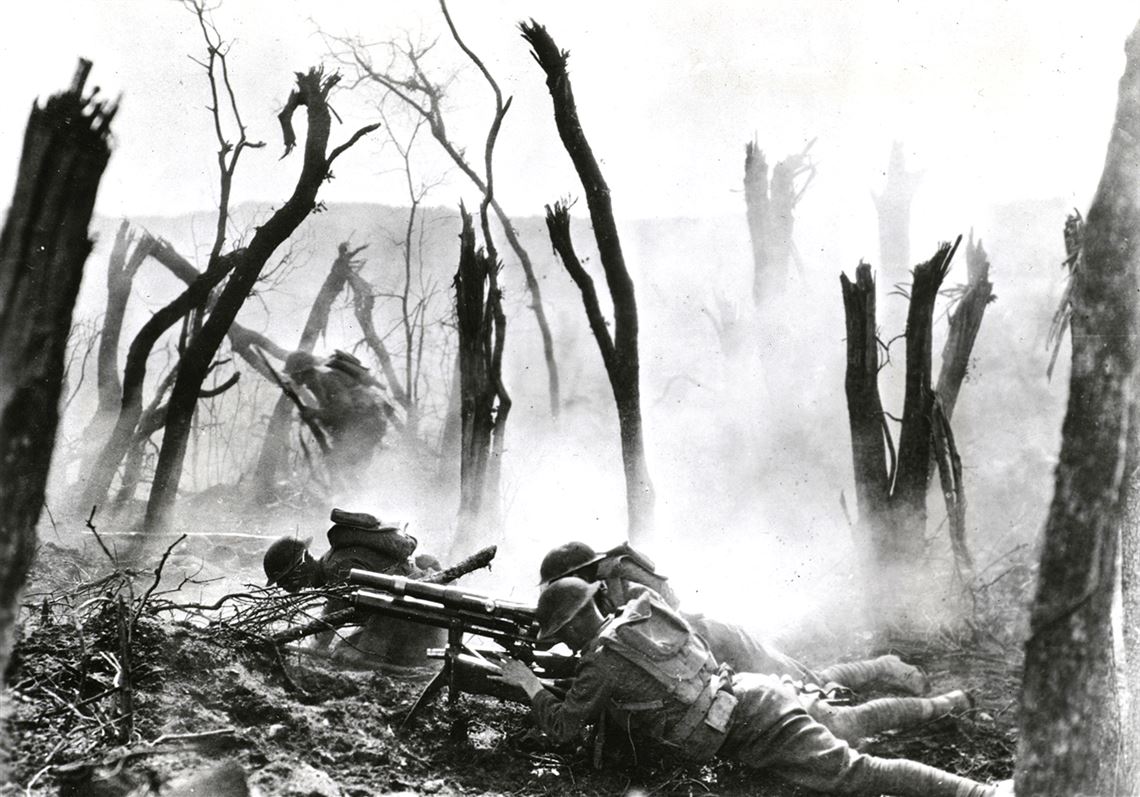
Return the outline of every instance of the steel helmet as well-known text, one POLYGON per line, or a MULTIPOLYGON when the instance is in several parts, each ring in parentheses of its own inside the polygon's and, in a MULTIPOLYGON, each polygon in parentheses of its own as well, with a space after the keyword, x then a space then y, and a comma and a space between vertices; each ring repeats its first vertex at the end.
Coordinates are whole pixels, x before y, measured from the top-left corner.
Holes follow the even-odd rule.
POLYGON ((538 640, 545 640, 551 638, 577 615, 579 611, 591 602, 601 585, 597 583, 589 583, 579 578, 570 576, 557 580, 542 592, 539 598, 536 610, 536 616, 540 625, 538 640))
POLYGON ((585 567, 598 562, 607 557, 605 553, 599 554, 590 546, 582 542, 573 541, 564 544, 547 553, 540 566, 540 584, 544 585, 575 573, 585 567))
POLYGON ((284 372, 288 375, 293 376, 300 373, 317 368, 319 364, 318 359, 313 355, 307 352, 301 351, 294 351, 287 356, 284 365, 284 372))
POLYGON ((266 586, 273 586, 284 576, 300 564, 303 560, 311 539, 301 540, 294 537, 282 537, 274 542, 266 552, 263 558, 263 566, 267 579, 266 586))

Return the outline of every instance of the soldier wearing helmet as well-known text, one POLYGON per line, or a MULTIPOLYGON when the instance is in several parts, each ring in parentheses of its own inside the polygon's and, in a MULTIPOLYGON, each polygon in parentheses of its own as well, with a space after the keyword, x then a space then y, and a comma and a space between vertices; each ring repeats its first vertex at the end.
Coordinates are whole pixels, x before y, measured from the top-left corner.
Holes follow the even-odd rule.
POLYGON ((818 791, 868 795, 891 794, 918 797, 995 797, 995 789, 910 760, 877 758, 859 753, 808 713, 793 690, 773 675, 737 674, 718 664, 702 638, 659 596, 647 589, 629 601, 616 616, 604 617, 597 606, 598 585, 570 575, 554 582, 541 594, 536 612, 540 625, 539 639, 555 639, 582 653, 581 661, 566 696, 561 699, 544 687, 531 669, 516 659, 505 659, 496 680, 523 689, 531 700, 533 718, 540 729, 562 743, 578 738, 587 726, 607 716, 630 731, 637 730, 692 760, 705 761, 718 755, 750 767, 768 769, 790 781, 818 791))
POLYGON ((334 355, 323 362, 308 352, 294 351, 285 360, 284 371, 291 381, 308 392, 312 404, 301 411, 305 419, 317 423, 330 439, 330 466, 342 479, 370 463, 375 450, 385 436, 388 420, 395 414, 384 393, 383 387, 354 356, 338 350, 334 355))
MULTIPOLYGON (((926 679, 920 669, 904 663, 895 655, 884 655, 874 659, 836 664, 817 672, 736 624, 725 623, 701 614, 681 613, 687 622, 705 639, 718 661, 728 664, 737 672, 759 672, 785 675, 790 681, 830 690, 837 688, 859 689, 873 684, 913 695, 925 694, 928 690, 926 679)), ((600 554, 586 543, 573 541, 552 549, 544 558, 540 567, 540 584, 546 587, 569 575, 603 585, 596 598, 603 615, 615 613, 643 588, 653 589, 673 610, 679 610, 680 602, 665 576, 658 573, 652 560, 625 543, 600 554)))
MULTIPOLYGON (((277 586, 291 593, 304 589, 345 583, 349 570, 354 568, 419 579, 440 567, 436 557, 422 554, 410 560, 418 542, 395 524, 382 522, 370 514, 333 509, 331 517, 333 524, 327 533, 330 549, 317 560, 308 550, 312 540, 283 537, 272 544, 263 556, 263 565, 267 578, 267 586, 277 586)), ((366 663, 375 659, 391 664, 416 665, 425 663, 425 650, 442 643, 443 632, 422 625, 377 615, 369 617, 360 631, 340 642, 334 654, 339 660, 366 663)), ((346 601, 330 596, 322 612, 326 615, 350 607, 346 601)), ((326 647, 333 642, 335 631, 317 635, 317 646, 326 647)))

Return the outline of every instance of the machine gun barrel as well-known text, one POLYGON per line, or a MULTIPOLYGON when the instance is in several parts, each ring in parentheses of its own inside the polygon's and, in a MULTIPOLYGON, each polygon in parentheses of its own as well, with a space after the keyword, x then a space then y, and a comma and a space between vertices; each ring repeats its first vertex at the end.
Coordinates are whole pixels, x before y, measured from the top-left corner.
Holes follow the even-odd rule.
POLYGON ((461 610, 473 614, 501 618, 517 624, 521 627, 529 627, 536 624, 535 608, 529 605, 495 598, 458 587, 429 583, 412 579, 353 568, 349 573, 348 579, 350 583, 375 589, 396 597, 409 597, 437 604, 445 608, 461 610))
POLYGON ((445 629, 457 629, 463 632, 491 638, 508 648, 531 647, 535 642, 535 635, 529 625, 520 627, 518 623, 506 618, 468 610, 437 605, 418 599, 387 594, 359 588, 352 595, 352 602, 368 611, 445 629))

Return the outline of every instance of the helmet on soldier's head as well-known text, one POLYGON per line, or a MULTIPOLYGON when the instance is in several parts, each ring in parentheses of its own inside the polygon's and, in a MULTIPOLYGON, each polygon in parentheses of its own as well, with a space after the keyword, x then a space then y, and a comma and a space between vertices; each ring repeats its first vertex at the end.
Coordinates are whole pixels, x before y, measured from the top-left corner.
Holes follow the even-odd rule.
POLYGON ((303 351, 293 351, 286 359, 284 365, 284 372, 288 375, 292 376, 310 370, 315 369, 319 364, 317 358, 311 354, 303 351))
POLYGON ((537 639, 542 640, 549 639, 556 634, 565 626, 585 607, 591 602, 601 585, 597 583, 589 583, 578 578, 570 576, 558 580, 543 591, 539 598, 536 610, 536 617, 541 625, 537 639))
POLYGON ((301 540, 294 537, 282 537, 274 542, 266 552, 263 558, 263 567, 268 580, 265 586, 273 586, 303 561, 311 540, 301 540))
POLYGON ((606 554, 597 554, 592 547, 584 543, 575 541, 563 544, 547 553, 540 566, 540 584, 545 586, 558 579, 575 573, 585 567, 600 561, 605 558, 606 554))

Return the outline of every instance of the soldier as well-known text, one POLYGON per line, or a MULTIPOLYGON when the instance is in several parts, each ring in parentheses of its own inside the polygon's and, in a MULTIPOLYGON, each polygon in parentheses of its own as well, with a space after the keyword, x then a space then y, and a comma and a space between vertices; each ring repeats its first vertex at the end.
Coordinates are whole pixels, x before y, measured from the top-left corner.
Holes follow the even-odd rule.
MULTIPOLYGON (((584 728, 606 715, 629 730, 636 729, 691 760, 706 761, 717 755, 755 769, 767 769, 796 784, 828 793, 925 797, 997 797, 1003 791, 908 759, 884 759, 859 753, 808 712, 791 689, 774 676, 748 673, 733 674, 729 668, 718 664, 705 643, 665 601, 648 589, 629 601, 617 616, 603 619, 595 600, 600 585, 571 576, 561 579, 542 592, 538 602, 539 638, 557 640, 582 653, 581 663, 564 699, 546 690, 530 668, 515 659, 505 659, 495 680, 523 689, 531 700, 532 715, 539 728, 562 743, 579 737, 584 728)), ((845 720, 850 728, 863 721, 854 713, 845 720)))
MULTIPOLYGON (((926 694, 929 690, 925 675, 917 668, 903 662, 895 655, 885 655, 869 660, 841 663, 816 671, 782 652, 770 643, 751 634, 739 625, 722 622, 701 614, 681 613, 692 628, 703 637, 719 662, 727 663, 736 671, 782 675, 812 691, 832 692, 837 686, 854 690, 873 685, 913 695, 926 694)), ((632 585, 641 585, 656 591, 672 609, 679 610, 680 602, 665 577, 657 572, 651 560, 625 543, 600 554, 583 542, 570 542, 552 550, 544 558, 540 568, 541 585, 545 586, 561 578, 571 575, 604 585, 597 598, 602 615, 612 614, 630 599, 632 585)))
POLYGON ((382 387, 356 358, 339 350, 322 364, 311 354, 301 351, 294 352, 286 359, 284 369, 290 380, 306 389, 316 401, 316 407, 306 407, 302 412, 306 419, 316 423, 329 435, 331 452, 330 467, 342 477, 369 465, 375 450, 385 436, 388 420, 395 413, 382 392, 382 387))
MULTIPOLYGON (((291 594, 305 588, 321 587, 345 583, 349 572, 353 568, 419 579, 440 569, 436 558, 423 553, 410 560, 418 544, 415 538, 407 534, 397 525, 383 523, 368 513, 351 513, 335 508, 330 515, 334 524, 327 532, 330 549, 317 560, 308 550, 311 541, 284 536, 273 543, 262 558, 268 586, 279 586, 291 594)), ((372 614, 357 633, 343 640, 332 653, 339 661, 366 663, 377 661, 398 665, 421 665, 426 663, 425 650, 442 644, 443 632, 423 625, 372 614)), ((324 616, 349 607, 350 603, 330 596, 323 610, 324 616)), ((317 637, 318 648, 328 647, 335 632, 327 632, 317 637)))

